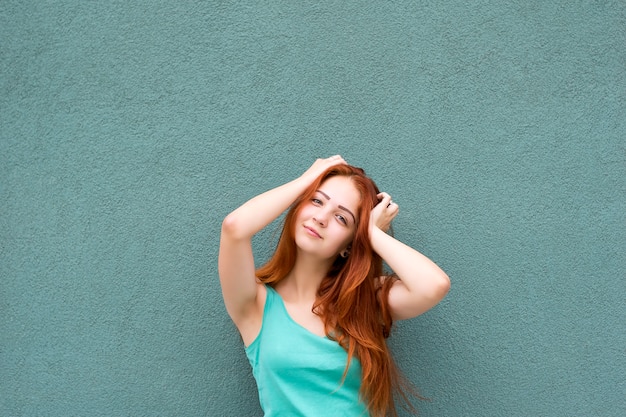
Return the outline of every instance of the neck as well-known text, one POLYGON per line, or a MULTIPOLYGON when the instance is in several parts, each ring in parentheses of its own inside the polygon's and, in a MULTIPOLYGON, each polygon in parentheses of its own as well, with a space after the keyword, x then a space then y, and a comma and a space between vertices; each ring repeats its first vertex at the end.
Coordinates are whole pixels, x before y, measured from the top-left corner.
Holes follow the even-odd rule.
POLYGON ((322 281, 326 276, 332 264, 332 260, 322 261, 318 258, 311 257, 306 254, 299 253, 294 266, 290 273, 277 285, 284 293, 283 295, 296 302, 313 303, 317 296, 318 289, 322 281))

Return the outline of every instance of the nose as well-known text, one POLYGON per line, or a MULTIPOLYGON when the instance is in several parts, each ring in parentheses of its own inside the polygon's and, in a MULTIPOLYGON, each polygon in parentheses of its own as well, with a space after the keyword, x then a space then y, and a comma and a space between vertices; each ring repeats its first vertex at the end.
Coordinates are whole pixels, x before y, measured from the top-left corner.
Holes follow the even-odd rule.
POLYGON ((313 217, 313 221, 317 223, 324 228, 327 224, 328 218, 328 211, 323 208, 322 208, 315 213, 313 217))
POLYGON ((326 220, 321 216, 318 215, 313 217, 313 221, 319 224, 320 226, 325 227, 326 225, 326 220))

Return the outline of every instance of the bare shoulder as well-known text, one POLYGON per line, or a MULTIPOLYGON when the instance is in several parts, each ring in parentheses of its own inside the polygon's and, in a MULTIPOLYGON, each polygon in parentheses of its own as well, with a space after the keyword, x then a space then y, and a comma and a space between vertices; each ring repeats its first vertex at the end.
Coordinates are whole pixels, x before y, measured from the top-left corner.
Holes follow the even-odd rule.
POLYGON ((236 318, 232 317, 235 324, 243 340, 245 346, 249 346, 256 338, 260 332, 262 326, 264 310, 267 296, 267 289, 264 284, 258 282, 256 288, 256 296, 253 302, 250 303, 248 307, 244 309, 240 315, 236 318))

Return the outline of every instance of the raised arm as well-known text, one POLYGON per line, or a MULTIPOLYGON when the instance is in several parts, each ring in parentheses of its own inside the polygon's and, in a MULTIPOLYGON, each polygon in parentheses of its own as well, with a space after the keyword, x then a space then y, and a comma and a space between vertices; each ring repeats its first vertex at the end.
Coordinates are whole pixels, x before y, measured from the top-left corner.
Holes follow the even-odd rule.
POLYGON ((445 272, 432 261, 421 253, 396 239, 386 233, 392 220, 398 213, 398 206, 391 201, 391 197, 385 193, 380 193, 381 202, 372 210, 370 221, 370 238, 373 248, 384 260, 400 279, 393 284, 389 294, 389 304, 394 320, 399 320, 413 318, 425 312, 433 307, 443 299, 449 290, 451 282, 445 272))
POLYGON ((255 276, 254 261, 251 242, 253 236, 281 215, 304 191, 320 174, 330 167, 345 162, 339 155, 325 159, 318 159, 306 172, 296 179, 283 185, 268 191, 253 198, 226 216, 222 223, 218 264, 218 268, 223 297, 228 313, 243 334, 242 327, 262 308, 257 301, 257 295, 260 289, 255 276))

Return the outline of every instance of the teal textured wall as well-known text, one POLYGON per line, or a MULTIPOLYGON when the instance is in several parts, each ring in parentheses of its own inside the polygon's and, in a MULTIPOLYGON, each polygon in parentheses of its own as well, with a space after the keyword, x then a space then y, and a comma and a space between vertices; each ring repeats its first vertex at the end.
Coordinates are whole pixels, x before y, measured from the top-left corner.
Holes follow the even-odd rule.
MULTIPOLYGON (((254 383, 239 338, 224 309, 215 266, 222 216, 254 194, 295 177, 317 157, 340 153, 351 163, 364 167, 402 208, 395 224, 396 236, 434 258, 452 277, 452 291, 439 306, 416 320, 400 323, 390 342, 404 371, 432 401, 420 404, 421 416, 626 416, 625 212, 626 192, 626 4, 622 1, 297 1, 230 2, 226 1, 2 1, 0 5, 0 416, 252 416, 260 414, 254 383)), ((274 226, 256 238, 259 263, 270 253, 277 234, 274 226)))

